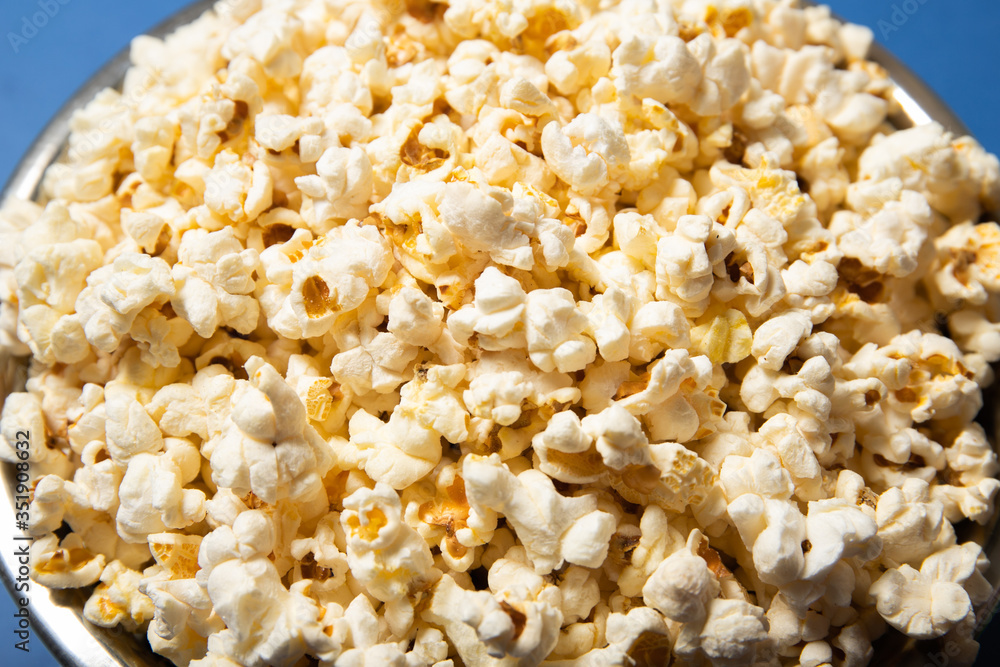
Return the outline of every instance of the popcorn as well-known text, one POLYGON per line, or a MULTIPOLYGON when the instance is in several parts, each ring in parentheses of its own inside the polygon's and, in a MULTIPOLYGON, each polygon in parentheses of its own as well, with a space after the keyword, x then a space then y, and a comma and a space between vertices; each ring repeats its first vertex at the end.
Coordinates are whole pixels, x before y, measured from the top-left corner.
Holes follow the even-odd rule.
POLYGON ((751 353, 757 360, 760 367, 773 371, 779 371, 788 357, 804 338, 810 334, 812 329, 812 323, 802 312, 788 311, 765 322, 754 332, 751 353))
POLYGON ((493 510, 504 515, 517 532, 525 547, 537 573, 546 574, 566 562, 589 567, 597 567, 607 554, 607 543, 614 528, 613 517, 596 509, 596 500, 588 497, 566 498, 559 495, 548 478, 542 474, 528 469, 515 477, 495 453, 488 457, 469 455, 463 465, 462 475, 465 480, 470 505, 480 511, 493 510))
POLYGON ((682 623, 694 623, 705 619, 708 607, 721 591, 718 581, 713 576, 704 560, 698 556, 682 551, 678 551, 662 561, 643 587, 643 599, 650 606, 654 607, 669 619, 682 623))
POLYGON ((710 606, 708 615, 703 624, 685 624, 674 646, 674 651, 680 656, 687 659, 702 655, 715 665, 731 665, 742 664, 755 658, 759 645, 767 638, 763 610, 744 601, 717 599, 710 606))
POLYGON ((644 35, 630 35, 614 50, 612 72, 620 96, 634 95, 640 98, 650 98, 665 104, 686 104, 691 102, 703 78, 699 62, 688 49, 684 41, 677 37, 667 36, 656 38, 644 35))
POLYGON ((82 539, 77 534, 72 534, 61 540, 54 533, 36 540, 31 550, 30 565, 32 578, 42 585, 57 589, 82 587, 95 583, 99 578, 105 567, 105 557, 100 554, 95 555, 84 547, 82 539))
POLYGON ((192 579, 173 579, 164 581, 149 577, 142 580, 139 590, 153 603, 154 614, 147 631, 147 637, 151 647, 156 651, 176 662, 193 661, 206 655, 207 650, 207 637, 222 630, 224 625, 212 609, 212 603, 205 590, 192 579))
POLYGON ((317 163, 317 174, 297 178, 295 182, 304 195, 302 215, 315 233, 324 233, 330 230, 334 221, 361 217, 366 213, 373 186, 373 179, 371 163, 365 151, 358 147, 352 148, 331 147, 325 151, 317 163))
POLYGON ((76 307, 88 342, 98 350, 109 353, 115 350, 142 310, 152 304, 165 302, 174 296, 175 288, 168 264, 162 259, 136 253, 122 253, 111 266, 106 266, 91 273, 87 280, 88 286, 81 291, 76 303, 76 307))
POLYGON ((381 286, 387 278, 391 263, 391 257, 387 241, 372 227, 349 224, 330 231, 316 244, 306 231, 297 231, 287 243, 267 249, 260 256, 266 282, 258 287, 257 297, 271 327, 280 334, 292 338, 308 338, 321 336, 331 330, 340 316, 358 308, 368 296, 371 289, 381 286))
POLYGON ((615 182, 622 178, 631 158, 630 152, 622 130, 596 114, 582 113, 564 127, 551 123, 543 128, 541 141, 543 154, 555 174, 575 191, 585 196, 599 194, 609 187, 614 188, 615 182))
POLYGON ((927 237, 926 229, 933 221, 931 210, 924 198, 910 191, 902 191, 899 202, 889 202, 867 220, 862 221, 860 215, 847 213, 842 215, 834 214, 831 224, 831 231, 838 235, 838 245, 846 257, 857 259, 862 265, 880 273, 903 278, 917 268, 918 255, 927 237))
POLYGON ((232 527, 224 526, 212 531, 203 541, 198 561, 201 568, 196 579, 207 591, 216 612, 227 628, 208 636, 208 655, 222 654, 241 664, 265 664, 285 656, 301 656, 308 649, 330 650, 328 637, 321 646, 309 647, 303 639, 309 634, 310 625, 315 625, 320 609, 313 603, 284 588, 274 565, 267 557, 275 546, 274 525, 260 510, 250 510, 240 515, 232 527), (253 582, 253 587, 249 592, 236 584, 240 580, 253 582), (294 624, 298 629, 292 631, 289 624, 294 624))
POLYGON ((427 475, 439 463, 441 456, 441 434, 434 429, 432 423, 421 423, 420 418, 413 412, 405 411, 398 404, 387 423, 363 410, 358 410, 349 421, 350 442, 337 449, 338 465, 349 468, 361 467, 370 478, 396 488, 405 488, 427 475))
MULTIPOLYGON (((433 497, 416 507, 416 515, 420 522, 417 529, 428 543, 438 542, 442 557, 451 569, 461 572, 466 571, 476 559, 476 547, 489 541, 496 528, 496 516, 492 511, 482 515, 470 508, 465 492, 464 480, 458 475, 459 469, 455 464, 449 463, 438 469, 434 482, 436 491, 433 497)), ((411 509, 415 503, 412 499, 408 501, 407 516, 411 516, 411 509)))
POLYGON ((986 301, 989 292, 995 289, 996 272, 993 259, 995 242, 1000 236, 1000 229, 994 222, 975 225, 964 223, 953 227, 935 241, 940 266, 933 276, 934 284, 943 296, 953 301, 967 302, 972 305, 981 305, 986 301))
POLYGON ((84 606, 84 617, 89 621, 101 627, 114 627, 120 624, 133 630, 146 624, 153 612, 153 606, 148 598, 139 591, 140 573, 129 569, 118 561, 114 561, 106 567, 101 575, 101 582, 84 606))
POLYGON ((344 500, 344 511, 341 516, 341 523, 347 535, 347 558, 352 570, 372 595, 386 603, 405 603, 406 598, 433 584, 436 577, 430 549, 420 536, 402 521, 400 500, 396 492, 386 485, 380 483, 374 490, 360 489, 344 500))
POLYGON ((683 314, 683 310, 678 306, 669 302, 658 302, 652 301, 645 304, 635 312, 629 324, 630 336, 629 356, 642 361, 650 361, 664 349, 688 348, 690 344, 689 331, 690 326, 683 314))
POLYGON ((873 583, 871 591, 876 600, 879 613, 887 622, 915 637, 926 639, 941 636, 972 612, 972 599, 988 593, 989 587, 980 573, 981 549, 976 545, 968 544, 943 550, 925 559, 919 571, 907 565, 889 570, 873 583), (920 601, 928 598, 931 604, 925 604, 920 601))
POLYGON ((127 541, 135 543, 146 542, 148 535, 170 529, 183 529, 203 519, 205 515, 205 493, 199 490, 183 488, 201 471, 196 463, 193 469, 183 470, 170 454, 158 455, 141 453, 131 459, 118 491, 120 506, 116 517, 118 533, 127 541))
POLYGON ((677 223, 677 228, 672 235, 662 237, 657 244, 656 263, 657 285, 657 297, 666 300, 670 294, 685 303, 697 303, 706 301, 714 281, 711 261, 705 244, 709 240, 713 225, 712 221, 705 216, 683 216, 677 223))
POLYGON ((391 334, 365 327, 361 329, 360 344, 335 355, 331 362, 330 369, 335 379, 342 384, 348 386, 355 394, 362 395, 374 390, 381 394, 392 392, 406 379, 406 373, 417 353, 416 349, 403 343, 391 334))
POLYGON ((252 276, 258 265, 258 253, 253 250, 244 250, 230 227, 216 232, 208 233, 203 230, 192 230, 184 234, 178 251, 179 263, 172 270, 177 295, 171 300, 171 304, 180 316, 189 321, 199 336, 209 338, 220 326, 227 326, 245 335, 256 328, 259 312, 259 304, 251 295, 255 286, 252 276))
POLYGON ((887 135, 860 155, 858 177, 860 181, 886 182, 897 178, 895 188, 912 190, 923 194, 934 208, 958 222, 977 219, 983 194, 989 202, 995 195, 997 179, 994 167, 981 171, 974 166, 974 161, 991 159, 982 154, 973 141, 970 152, 953 150, 954 140, 938 123, 932 123, 887 135), (965 185, 958 189, 948 185, 961 182, 965 185))
POLYGON ((455 584, 442 582, 432 600, 432 610, 450 597, 454 608, 448 615, 464 625, 475 629, 475 634, 484 644, 489 657, 500 659, 511 656, 535 665, 551 651, 558 639, 558 628, 562 621, 562 614, 558 606, 561 594, 556 587, 545 584, 543 579, 532 572, 529 565, 522 562, 524 558, 523 549, 510 549, 506 558, 498 560, 490 569, 491 587, 499 590, 495 598, 487 593, 456 590, 455 584))
POLYGON ((873 639, 941 638, 971 657, 976 613, 990 595, 982 549, 959 541, 954 525, 967 519, 989 526, 1000 486, 996 453, 975 419, 1000 352, 996 225, 985 212, 1000 207, 1000 163, 969 137, 956 138, 934 123, 897 132, 889 115, 894 85, 884 69, 865 59, 872 31, 839 24, 827 8, 766 1, 610 2, 458 0, 442 5, 228 1, 166 39, 137 38, 121 92, 106 91, 74 116, 68 150, 45 174, 36 204, 11 198, 0 212, 0 341, 7 355, 32 359, 6 375, 0 449, 30 496, 31 575, 44 586, 91 589, 83 613, 94 624, 145 633, 153 652, 184 665, 328 664, 409 667, 662 664, 864 666, 874 657, 873 639))
POLYGON ((888 489, 879 495, 876 507, 876 517, 880 536, 883 542, 883 557, 895 563, 920 563, 926 557, 955 543, 955 534, 951 524, 943 517, 944 509, 940 503, 931 499, 929 485, 921 480, 911 478, 899 488, 888 489))
POLYGON ((282 497, 302 498, 314 493, 333 461, 327 444, 307 422, 305 409, 292 388, 286 384, 274 368, 258 357, 251 357, 245 366, 250 381, 238 381, 232 397, 232 410, 221 438, 214 446, 211 456, 212 479, 217 486, 233 489, 240 494, 252 492, 263 501, 273 504, 282 497))
POLYGON ((33 467, 36 474, 51 470, 54 473, 65 468, 68 461, 66 455, 58 449, 50 447, 47 441, 47 432, 42 403, 35 394, 16 392, 6 395, 0 422, 0 459, 10 463, 27 461, 33 467))
POLYGON ((612 62, 612 54, 606 43, 593 40, 589 40, 573 49, 559 49, 545 61, 545 73, 552 85, 563 95, 570 96, 591 85, 609 72, 612 62))
POLYGON ((482 353, 475 369, 475 375, 469 378, 469 388, 463 392, 463 401, 469 413, 479 418, 492 420, 503 426, 514 424, 522 413, 522 403, 527 401, 536 406, 557 406, 564 403, 573 403, 580 399, 580 390, 572 386, 572 382, 567 375, 559 373, 542 373, 531 367, 525 357, 507 353, 482 353))
POLYGON ((97 242, 77 238, 71 242, 48 245, 28 253, 13 270, 18 287, 17 299, 22 309, 21 323, 28 334, 28 344, 32 349, 32 353, 45 362, 75 363, 85 358, 89 350, 79 318, 73 312, 76 299, 84 288, 87 275, 99 268, 103 260, 103 251, 97 242))
POLYGON ((526 306, 526 293, 515 279, 505 275, 494 267, 488 267, 475 282, 475 297, 472 304, 457 311, 448 320, 449 330, 458 342, 466 344, 473 335, 477 334, 477 343, 482 349, 497 351, 510 348, 526 347, 527 343, 523 330, 523 319, 526 306))
POLYGON ((581 370, 594 360, 596 355, 595 344, 590 338, 582 335, 588 325, 586 318, 577 308, 570 292, 564 289, 557 288, 548 290, 535 290, 528 294, 525 309, 525 336, 528 355, 534 365, 544 372, 558 371, 564 373, 581 370))
POLYGON ((255 162, 252 168, 242 163, 237 155, 227 149, 217 155, 213 167, 205 177, 205 206, 213 213, 236 222, 254 220, 273 204, 273 179, 267 166, 262 162, 255 162))

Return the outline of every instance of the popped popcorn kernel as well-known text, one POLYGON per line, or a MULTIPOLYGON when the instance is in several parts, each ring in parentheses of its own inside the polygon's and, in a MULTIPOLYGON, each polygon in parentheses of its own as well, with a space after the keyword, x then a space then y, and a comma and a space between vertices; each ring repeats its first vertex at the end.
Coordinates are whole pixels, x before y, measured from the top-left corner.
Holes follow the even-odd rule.
POLYGON ((1000 357, 1000 163, 976 142, 933 123, 896 130, 893 82, 885 68, 866 59, 872 31, 838 22, 826 7, 774 0, 610 0, 232 1, 163 39, 138 37, 121 91, 105 91, 73 116, 68 151, 47 170, 37 203, 10 199, 0 213, 0 344, 11 357, 31 356, 23 383, 5 397, 0 424, 0 460, 29 467, 31 577, 49 588, 91 588, 82 614, 94 625, 145 634, 152 650, 178 665, 608 666, 628 664, 864 666, 885 633, 955 643, 956 664, 974 652, 973 625, 991 594, 986 555, 955 526, 967 520, 989 527, 1000 490, 1000 465, 978 413, 1000 357))

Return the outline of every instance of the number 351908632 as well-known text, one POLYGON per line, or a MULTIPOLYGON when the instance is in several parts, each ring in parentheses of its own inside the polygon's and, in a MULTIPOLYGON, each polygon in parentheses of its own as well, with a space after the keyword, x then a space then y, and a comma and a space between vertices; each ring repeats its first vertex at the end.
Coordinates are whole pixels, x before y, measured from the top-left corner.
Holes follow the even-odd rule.
POLYGON ((18 430, 15 434, 15 450, 19 461, 15 464, 16 472, 15 500, 16 520, 21 521, 28 521, 29 494, 30 490, 29 483, 30 479, 28 461, 30 454, 30 433, 25 430, 18 430))

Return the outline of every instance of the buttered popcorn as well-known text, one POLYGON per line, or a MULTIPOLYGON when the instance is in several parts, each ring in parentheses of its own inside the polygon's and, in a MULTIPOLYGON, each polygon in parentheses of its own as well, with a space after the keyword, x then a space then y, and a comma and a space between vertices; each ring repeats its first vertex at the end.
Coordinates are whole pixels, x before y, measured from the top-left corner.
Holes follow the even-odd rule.
POLYGON ((960 648, 954 664, 974 656, 976 615, 990 597, 985 554, 955 523, 989 523, 1000 486, 997 457, 976 417, 1000 356, 1000 227, 986 215, 1000 206, 1000 163, 973 141, 932 124, 898 130, 892 80, 866 57, 872 34, 793 0, 415 0, 227 0, 166 39, 137 38, 122 92, 106 91, 74 116, 68 154, 47 171, 38 202, 8 201, 0 213, 0 339, 9 355, 31 356, 25 390, 7 395, 0 420, 0 459, 18 463, 23 429, 30 431, 32 577, 51 588, 92 588, 82 613, 96 625, 145 634, 152 649, 179 665, 298 665, 449 667, 666 665, 854 667, 869 663, 880 639, 895 632, 960 648))

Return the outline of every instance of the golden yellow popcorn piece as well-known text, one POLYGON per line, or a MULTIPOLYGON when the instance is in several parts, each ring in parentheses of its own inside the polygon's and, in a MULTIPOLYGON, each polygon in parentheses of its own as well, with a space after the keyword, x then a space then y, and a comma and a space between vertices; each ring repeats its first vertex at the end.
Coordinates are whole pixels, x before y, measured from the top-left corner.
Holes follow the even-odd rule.
POLYGON ((691 328, 691 337, 694 349, 697 353, 706 355, 714 364, 727 363, 737 363, 750 355, 753 334, 745 316, 741 311, 730 309, 715 317, 708 322, 691 328))
POLYGON ((148 540, 150 551, 158 564, 170 573, 170 579, 184 579, 193 578, 199 569, 198 560, 198 552, 202 540, 200 536, 175 533, 159 533, 149 535, 148 540))

